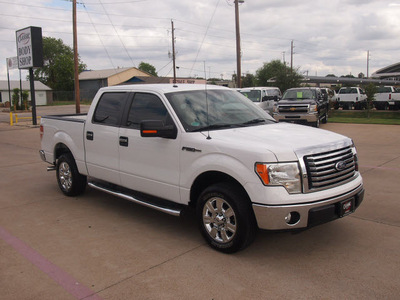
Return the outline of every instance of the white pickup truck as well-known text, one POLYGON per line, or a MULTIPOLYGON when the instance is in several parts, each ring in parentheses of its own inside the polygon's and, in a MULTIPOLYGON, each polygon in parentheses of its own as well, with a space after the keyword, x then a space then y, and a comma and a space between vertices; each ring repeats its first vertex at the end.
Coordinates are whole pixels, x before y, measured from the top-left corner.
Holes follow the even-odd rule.
POLYGON ((376 109, 380 110, 395 109, 400 109, 400 91, 395 88, 396 87, 390 86, 382 86, 378 87, 377 92, 375 95, 375 99, 373 103, 376 109))
POLYGON ((274 104, 282 98, 282 93, 278 87, 249 87, 247 88, 243 88, 238 90, 238 91, 264 110, 272 116, 273 112, 274 104))
POLYGON ((364 194, 363 182, 359 172, 355 146, 350 138, 324 130, 286 123, 277 123, 270 116, 239 93, 227 88, 214 86, 161 84, 157 85, 134 85, 109 87, 100 89, 94 99, 87 115, 44 116, 41 120, 41 158, 50 164, 48 170, 56 170, 56 177, 61 191, 68 196, 75 196, 84 192, 86 185, 179 217, 184 208, 194 207, 202 235, 211 247, 230 254, 241 249, 252 243, 258 228, 270 230, 304 229, 345 216, 355 211, 362 201, 364 194))
POLYGON ((358 109, 362 109, 366 107, 367 103, 367 95, 366 95, 364 90, 358 87, 342 87, 339 91, 337 97, 337 104, 344 109, 352 109, 350 108, 358 109))

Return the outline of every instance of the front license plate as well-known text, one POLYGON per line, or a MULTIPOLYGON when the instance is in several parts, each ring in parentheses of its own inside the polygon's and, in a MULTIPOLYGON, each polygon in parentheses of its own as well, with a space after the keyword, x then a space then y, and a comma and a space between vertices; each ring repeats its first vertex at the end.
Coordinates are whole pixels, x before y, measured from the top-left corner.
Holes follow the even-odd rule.
POLYGON ((340 203, 340 217, 343 217, 348 215, 354 212, 355 206, 355 199, 353 198, 345 200, 341 202, 340 203))

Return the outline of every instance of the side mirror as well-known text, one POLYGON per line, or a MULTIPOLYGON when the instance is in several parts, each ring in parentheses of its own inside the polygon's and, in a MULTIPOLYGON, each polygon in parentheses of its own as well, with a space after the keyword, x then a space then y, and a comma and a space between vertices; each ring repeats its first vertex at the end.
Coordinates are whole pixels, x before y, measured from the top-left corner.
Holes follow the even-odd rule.
POLYGON ((163 121, 157 120, 147 120, 140 123, 140 127, 141 137, 158 137, 170 139, 176 139, 177 135, 177 130, 175 126, 173 125, 164 125, 163 121))

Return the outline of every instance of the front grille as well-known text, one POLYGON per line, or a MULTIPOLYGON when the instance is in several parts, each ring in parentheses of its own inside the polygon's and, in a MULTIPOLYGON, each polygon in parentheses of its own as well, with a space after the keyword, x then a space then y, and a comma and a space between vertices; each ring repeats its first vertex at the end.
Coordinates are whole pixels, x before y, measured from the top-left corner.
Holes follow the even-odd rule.
POLYGON ((279 112, 282 113, 297 113, 301 112, 302 113, 306 112, 307 113, 309 109, 309 105, 308 104, 304 104, 302 105, 279 105, 278 108, 279 112))
POLYGON ((356 169, 356 160, 351 147, 348 147, 327 152, 304 156, 304 161, 308 175, 308 190, 315 190, 326 189, 332 187, 349 180, 355 175, 356 169))

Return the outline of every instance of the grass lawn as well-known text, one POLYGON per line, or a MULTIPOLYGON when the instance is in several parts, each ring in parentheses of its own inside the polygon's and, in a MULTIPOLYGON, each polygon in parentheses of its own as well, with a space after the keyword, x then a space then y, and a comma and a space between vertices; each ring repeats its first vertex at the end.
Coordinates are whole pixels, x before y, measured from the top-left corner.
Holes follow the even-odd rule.
POLYGON ((396 125, 400 125, 400 111, 379 111, 371 110, 369 116, 366 110, 361 111, 351 110, 347 111, 339 110, 331 110, 329 113, 329 118, 328 122, 344 123, 367 124, 375 124, 396 125))

